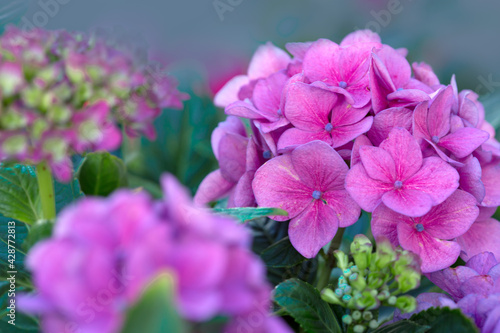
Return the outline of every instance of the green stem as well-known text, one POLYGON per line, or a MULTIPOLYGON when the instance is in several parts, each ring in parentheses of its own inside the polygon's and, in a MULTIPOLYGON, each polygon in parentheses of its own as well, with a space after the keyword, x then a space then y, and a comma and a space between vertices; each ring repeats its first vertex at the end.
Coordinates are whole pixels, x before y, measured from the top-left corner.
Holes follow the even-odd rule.
POLYGON ((37 165, 36 170, 37 177, 39 188, 39 192, 41 200, 42 208, 43 218, 47 220, 53 220, 56 216, 55 200, 54 189, 54 185, 51 171, 49 165, 44 161, 37 165))
POLYGON ((323 289, 327 286, 329 282, 332 269, 334 268, 336 263, 333 254, 334 251, 340 248, 341 243, 345 228, 339 228, 334 238, 330 244, 328 251, 324 258, 325 262, 320 268, 318 272, 318 281, 316 286, 319 291, 323 289))

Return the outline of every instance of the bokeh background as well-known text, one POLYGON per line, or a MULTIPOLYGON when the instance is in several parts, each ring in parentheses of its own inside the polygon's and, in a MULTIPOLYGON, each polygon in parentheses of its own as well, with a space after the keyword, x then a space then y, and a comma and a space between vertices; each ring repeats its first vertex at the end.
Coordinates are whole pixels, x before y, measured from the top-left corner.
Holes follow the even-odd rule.
POLYGON ((0 26, 11 23, 27 28, 35 26, 51 29, 63 29, 85 31, 100 30, 134 45, 139 52, 149 52, 150 56, 169 65, 170 72, 179 78, 182 89, 193 94, 184 113, 170 111, 158 120, 159 139, 154 143, 145 141, 130 143, 124 153, 130 172, 138 176, 137 181, 144 185, 144 180, 150 180, 152 188, 161 171, 171 171, 194 191, 204 175, 216 167, 209 144, 210 131, 225 116, 211 104, 211 96, 231 77, 245 71, 253 51, 262 43, 271 41, 282 48, 287 42, 315 40, 319 38, 329 38, 338 42, 348 33, 357 29, 368 28, 380 33, 384 42, 395 47, 407 47, 410 61, 425 61, 431 65, 443 83, 449 82, 452 74, 456 74, 460 89, 471 89, 481 95, 486 107, 488 120, 499 128, 500 122, 500 1, 495 0, 237 0, 4 0, 0 2, 0 26))

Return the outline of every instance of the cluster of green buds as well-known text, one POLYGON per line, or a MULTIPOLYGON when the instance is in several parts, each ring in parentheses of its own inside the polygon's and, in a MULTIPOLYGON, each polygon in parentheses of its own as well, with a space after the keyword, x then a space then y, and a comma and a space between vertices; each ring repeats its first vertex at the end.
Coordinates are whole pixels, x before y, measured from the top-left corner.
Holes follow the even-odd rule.
POLYGON ((420 284, 421 275, 418 257, 410 252, 394 248, 388 239, 383 238, 377 239, 375 252, 373 252, 373 244, 365 235, 357 235, 350 246, 352 261, 347 254, 341 251, 335 251, 334 255, 337 261, 337 266, 342 270, 342 274, 338 279, 338 283, 335 289, 326 288, 322 292, 322 298, 329 303, 336 304, 349 309, 349 314, 344 315, 342 319, 352 332, 359 333, 365 332, 369 328, 374 329, 378 327, 377 311, 380 306, 386 306, 395 307, 406 313, 414 311, 417 305, 415 298, 409 295, 402 295, 413 289, 417 288, 420 284))

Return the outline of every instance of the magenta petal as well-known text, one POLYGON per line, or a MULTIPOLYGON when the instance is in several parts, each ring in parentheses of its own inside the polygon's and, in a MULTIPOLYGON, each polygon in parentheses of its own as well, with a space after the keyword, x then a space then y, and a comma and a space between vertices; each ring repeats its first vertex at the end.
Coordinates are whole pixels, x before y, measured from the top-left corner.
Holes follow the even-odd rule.
POLYGON ((371 228, 373 235, 376 239, 380 236, 384 236, 388 238, 391 243, 395 246, 399 245, 397 230, 397 225, 400 223, 404 223, 411 224, 412 220, 410 217, 397 213, 389 208, 383 204, 381 204, 373 211, 371 223, 371 228))
POLYGON ((359 151, 362 146, 373 146, 370 140, 364 135, 360 135, 355 139, 352 150, 351 154, 351 158, 350 162, 352 166, 362 161, 360 156, 359 151))
POLYGON ((428 109, 428 102, 424 102, 417 105, 414 111, 413 116, 413 136, 422 144, 423 139, 431 139, 427 125, 428 109))
POLYGON ((296 172, 303 183, 309 187, 322 192, 334 190, 344 190, 345 177, 348 170, 348 166, 336 151, 327 144, 321 141, 314 141, 298 147, 291 154, 291 159, 296 172))
POLYGON ((327 203, 335 212, 339 221, 339 227, 344 228, 349 226, 355 223, 359 219, 361 211, 359 206, 350 196, 345 190, 338 190, 334 191, 328 191, 323 194, 322 197, 327 203))
POLYGON ((306 53, 310 47, 313 43, 314 42, 292 42, 286 44, 285 47, 289 53, 291 53, 294 57, 294 59, 304 60, 303 59, 306 53))
POLYGON ((340 42, 340 46, 347 46, 352 44, 361 43, 381 43, 381 41, 380 36, 376 33, 368 29, 363 29, 365 30, 359 30, 352 32, 344 37, 341 43, 340 42))
POLYGON ((434 72, 431 67, 431 66, 423 62, 419 63, 413 63, 412 66, 414 72, 415 78, 430 87, 432 87, 440 84, 439 80, 434 72))
POLYGON ((327 90, 312 86, 298 82, 289 87, 287 95, 287 101, 285 107, 285 116, 293 125, 302 130, 317 131, 324 130, 327 123, 329 123, 329 118, 331 111, 338 99, 337 95, 327 90))
POLYGON ((281 98, 282 92, 289 77, 284 72, 280 71, 268 77, 268 78, 259 80, 255 86, 252 99, 254 106, 265 115, 268 120, 273 121, 280 118, 278 111, 280 107, 281 98))
POLYGON ((401 223, 397 225, 399 242, 404 249, 416 253, 422 260, 421 269, 423 273, 434 272, 451 266, 458 259, 460 252, 460 247, 456 242, 439 240, 429 235, 426 231, 418 232, 414 227, 405 223, 401 223))
POLYGON ((458 187, 459 176, 457 171, 452 167, 441 159, 437 157, 429 157, 423 159, 422 168, 413 176, 406 180, 405 184, 405 188, 421 191, 428 194, 432 199, 433 205, 437 205, 447 199, 458 187))
POLYGON ((382 201, 386 206, 395 211, 401 214, 413 217, 417 217, 421 216, 425 214, 431 209, 432 205, 432 200, 429 195, 423 192, 416 190, 406 189, 403 184, 403 188, 398 190, 396 189, 389 191, 382 196, 382 201))
POLYGON ((292 128, 285 131, 281 136, 278 142, 278 146, 277 147, 279 151, 286 149, 295 148, 300 145, 308 143, 317 140, 323 141, 329 145, 333 144, 332 143, 332 139, 328 132, 324 131, 314 132, 304 131, 296 128, 292 128))
POLYGON ((500 242, 498 241, 500 238, 500 222, 491 218, 484 221, 476 221, 465 234, 458 238, 457 241, 460 245, 462 249, 462 253, 461 257, 466 261, 478 254, 485 251, 493 253, 498 261, 500 261, 500 242))
POLYGON ((278 71, 286 68, 291 59, 287 53, 281 49, 275 46, 271 42, 267 42, 265 45, 261 45, 255 52, 249 65, 248 74, 251 80, 253 80, 266 77, 278 71))
POLYGON ((222 87, 217 93, 214 98, 214 104, 219 107, 225 107, 234 102, 239 100, 238 95, 241 88, 245 85, 249 83, 249 78, 245 75, 238 75, 233 78, 222 87))
POLYGON ((337 72, 339 69, 337 66, 334 56, 339 50, 339 46, 335 43, 326 39, 320 39, 313 43, 304 57, 303 65, 304 73, 312 82, 317 81, 322 81, 327 76, 338 76, 337 72))
POLYGON ((473 277, 478 275, 476 271, 468 267, 463 266, 459 266, 455 268, 448 268, 441 271, 432 272, 428 277, 432 282, 445 291, 450 294, 455 301, 461 299, 464 295, 462 291, 460 290, 460 286, 467 280, 473 277))
POLYGON ((483 143, 487 141, 490 135, 486 132, 475 128, 468 127, 464 127, 440 139, 438 145, 447 149, 454 155, 458 158, 463 158, 469 155, 483 143))
POLYGON ((428 130, 431 137, 436 136, 440 138, 444 136, 449 133, 450 129, 450 124, 451 108, 453 101, 453 90, 451 86, 449 86, 440 92, 432 102, 429 109, 427 121, 428 130))
POLYGON ((479 275, 487 275, 492 268, 498 264, 497 260, 496 260, 494 255, 490 252, 484 252, 474 256, 467 261, 466 266, 470 268, 475 270, 479 275))
POLYGON ((465 162, 463 167, 457 169, 460 176, 460 188, 465 191, 469 193, 475 197, 478 203, 482 202, 485 196, 485 189, 484 185, 481 180, 482 171, 481 166, 477 158, 471 157, 465 162))
POLYGON ((219 163, 222 176, 228 180, 236 183, 246 170, 246 152, 249 139, 233 133, 228 133, 221 138, 219 145, 219 163))
POLYGON ((243 175, 238 182, 235 187, 233 195, 233 202, 236 207, 254 207, 256 203, 252 188, 252 183, 254 175, 254 171, 246 171, 243 175))
POLYGON ((219 144, 221 139, 225 134, 230 133, 238 134, 246 138, 246 130, 244 125, 241 120, 237 117, 233 116, 228 116, 226 120, 219 123, 212 133, 211 138, 211 142, 213 153, 218 160, 218 156, 219 144))
POLYGON ((249 102, 237 101, 232 103, 225 108, 225 112, 227 115, 245 118, 252 119, 267 119, 265 113, 259 110, 249 103, 249 102))
POLYGON ((412 117, 413 113, 410 109, 404 108, 395 108, 387 109, 380 112, 374 117, 373 125, 367 135, 373 143, 377 146, 384 140, 388 137, 389 133, 393 128, 398 127, 404 128, 410 132, 412 125, 412 117))
POLYGON ((466 192, 457 189, 449 198, 439 205, 432 208, 430 212, 421 219, 421 222, 428 233, 434 237, 447 240, 455 238, 464 234, 469 229, 476 219, 479 214, 479 209, 476 205, 476 201, 474 197, 466 192))
POLYGON ((500 165, 494 163, 483 167, 482 173, 482 178, 481 178, 485 188, 485 197, 482 203, 483 206, 492 207, 500 205, 500 165))
POLYGON ((312 258, 316 256, 320 249, 333 239, 338 229, 338 223, 337 215, 333 209, 320 200, 316 200, 304 210, 304 212, 290 221, 288 232, 292 244, 297 251, 307 258, 312 258))
POLYGON ((364 119, 359 122, 354 124, 336 127, 331 131, 332 141, 333 142, 332 146, 335 148, 342 146, 358 137, 360 135, 365 133, 370 130, 373 122, 373 117, 370 116, 364 119))
POLYGON ((416 173, 422 167, 422 152, 417 142, 407 130, 403 128, 394 128, 389 134, 388 138, 380 144, 380 147, 389 153, 394 160, 396 171, 395 175, 397 179, 402 181, 405 180, 416 173))
POLYGON ((363 164, 367 173, 371 178, 387 183, 392 184, 396 181, 395 176, 396 171, 395 164, 393 159, 389 153, 383 149, 376 147, 369 146, 365 146, 360 148, 359 153, 363 164))
POLYGON ((485 296, 489 294, 494 284, 494 280, 490 276, 484 275, 479 275, 470 278, 462 283, 461 289, 465 295, 470 294, 479 294, 485 296))
POLYGON ((229 191, 233 188, 235 184, 229 181, 224 178, 219 170, 215 170, 206 176, 200 185, 194 197, 195 204, 200 205, 204 205, 210 202, 215 201, 227 195, 229 191))
POLYGON ((331 124, 335 127, 347 125, 356 123, 362 120, 367 114, 370 110, 370 106, 368 105, 364 107, 359 108, 351 107, 353 106, 344 100, 343 102, 340 102, 335 105, 332 111, 331 120, 331 124))
POLYGON ((362 164, 358 163, 351 168, 346 177, 346 189, 351 196, 360 206, 365 211, 371 212, 379 205, 384 194, 394 188, 393 184, 386 183, 370 178, 362 164))
POLYGON ((287 216, 276 216, 271 218, 279 221, 283 221, 298 216, 308 206, 313 199, 312 196, 313 189, 303 184, 292 164, 292 160, 290 155, 283 155, 274 158, 266 163, 256 171, 252 186, 257 204, 261 207, 267 207, 280 208, 285 210, 290 214, 287 216))

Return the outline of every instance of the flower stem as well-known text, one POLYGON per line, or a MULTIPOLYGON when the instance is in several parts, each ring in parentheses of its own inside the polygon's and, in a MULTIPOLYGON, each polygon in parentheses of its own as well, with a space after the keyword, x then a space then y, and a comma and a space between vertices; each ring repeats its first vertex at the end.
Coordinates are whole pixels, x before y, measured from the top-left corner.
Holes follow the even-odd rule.
POLYGON ((318 274, 318 281, 316 287, 320 291, 328 285, 330 277, 332 270, 335 266, 335 258, 333 255, 334 251, 340 248, 341 243, 345 228, 339 228, 334 238, 331 242, 328 251, 325 256, 325 261, 323 265, 319 267, 318 274))
POLYGON ((44 219, 51 220, 56 217, 55 199, 54 190, 54 185, 51 171, 46 161, 44 161, 36 166, 36 171, 39 188, 39 192, 41 200, 43 217, 44 219))

